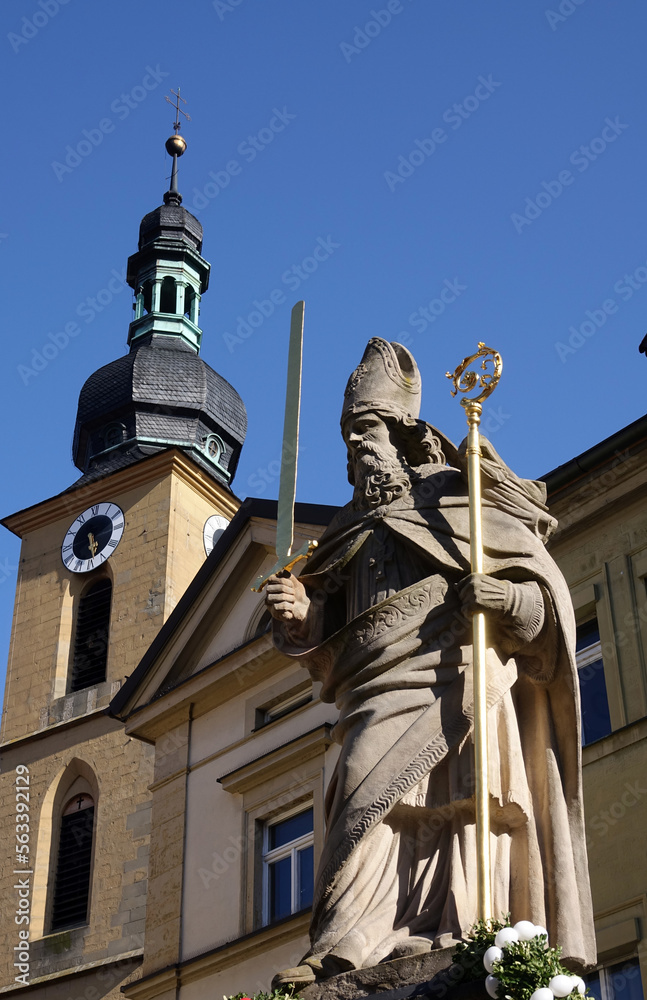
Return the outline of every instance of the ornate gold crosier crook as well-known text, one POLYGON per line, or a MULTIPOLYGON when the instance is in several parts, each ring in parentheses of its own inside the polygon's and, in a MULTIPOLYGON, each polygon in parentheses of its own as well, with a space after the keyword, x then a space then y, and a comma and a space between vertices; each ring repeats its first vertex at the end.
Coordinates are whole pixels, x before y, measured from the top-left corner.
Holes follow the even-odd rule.
MULTIPOLYGON (((481 508, 480 441, 479 430, 483 402, 492 392, 498 383, 502 370, 502 360, 499 353, 479 341, 477 353, 464 359, 453 373, 447 372, 445 376, 453 381, 452 397, 459 392, 466 393, 478 388, 482 392, 472 399, 463 398, 460 402, 465 409, 469 429, 467 442, 470 537, 470 557, 472 573, 483 573, 483 552, 481 508), (466 369, 482 357, 482 375, 466 369), (493 371, 487 371, 489 365, 493 365, 493 371)), ((473 617, 474 735, 476 783, 477 884, 478 918, 488 921, 492 916, 488 771, 486 657, 485 613, 477 612, 473 617)))

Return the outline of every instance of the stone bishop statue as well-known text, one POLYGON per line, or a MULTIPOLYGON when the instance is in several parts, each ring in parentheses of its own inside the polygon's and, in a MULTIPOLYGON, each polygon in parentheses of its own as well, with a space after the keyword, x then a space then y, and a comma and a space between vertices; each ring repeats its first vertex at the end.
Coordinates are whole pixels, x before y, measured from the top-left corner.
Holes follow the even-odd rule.
POLYGON ((470 574, 468 491, 465 453, 419 417, 422 381, 414 359, 405 347, 373 337, 346 387, 341 418, 353 498, 334 518, 301 576, 274 576, 268 581, 266 601, 273 617, 275 641, 283 653, 303 663, 322 686, 321 698, 340 710, 334 736, 342 749, 327 793, 325 843, 316 878, 309 950, 298 967, 281 972, 276 981, 302 985, 343 972, 452 945, 467 933, 477 918, 471 619, 477 610, 487 613, 487 648, 491 872, 493 916, 530 920, 547 928, 551 944, 561 944, 564 957, 585 966, 596 960, 582 805, 580 726, 572 605, 565 581, 544 545, 556 522, 546 511, 544 484, 518 479, 482 437, 484 574, 470 574))

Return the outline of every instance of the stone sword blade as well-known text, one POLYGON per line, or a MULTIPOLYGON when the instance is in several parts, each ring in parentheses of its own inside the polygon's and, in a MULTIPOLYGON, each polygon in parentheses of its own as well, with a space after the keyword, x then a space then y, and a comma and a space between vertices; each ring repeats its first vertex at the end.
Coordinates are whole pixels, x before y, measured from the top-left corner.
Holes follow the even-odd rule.
POLYGON ((316 541, 308 541, 296 552, 292 552, 294 536, 294 509, 296 493, 302 366, 302 353, 305 303, 302 299, 293 307, 291 315, 285 411, 277 515, 276 550, 277 560, 274 566, 256 580, 253 591, 261 591, 269 576, 284 571, 290 571, 296 562, 309 556, 317 545, 316 541))
POLYGON ((296 497, 297 465, 302 372, 302 356, 305 301, 298 301, 293 308, 291 314, 286 395, 277 517, 276 551, 278 560, 286 559, 291 555, 294 531, 294 505, 296 497))

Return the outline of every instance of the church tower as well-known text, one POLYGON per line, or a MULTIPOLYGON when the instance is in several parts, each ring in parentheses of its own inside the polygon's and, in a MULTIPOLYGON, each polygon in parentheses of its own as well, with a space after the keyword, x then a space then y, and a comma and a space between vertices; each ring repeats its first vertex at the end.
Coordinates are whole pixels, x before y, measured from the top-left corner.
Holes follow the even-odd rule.
POLYGON ((125 736, 122 725, 106 713, 108 704, 152 642, 240 504, 231 488, 246 431, 246 410, 237 392, 201 358, 200 301, 208 287, 210 266, 202 255, 202 224, 183 207, 177 184, 177 163, 187 146, 177 123, 166 147, 173 160, 171 184, 160 206, 142 218, 137 252, 128 259, 127 280, 134 293, 134 317, 128 332, 129 353, 92 373, 81 389, 73 441, 73 458, 82 475, 68 490, 5 518, 2 523, 22 540, 0 742, 2 756, 0 826, 9 861, 3 865, 2 959, 0 981, 4 993, 30 983, 32 995, 64 1000, 71 995, 89 1000, 121 996, 120 987, 137 973, 142 952, 146 900, 150 789, 154 781, 152 748, 125 736))

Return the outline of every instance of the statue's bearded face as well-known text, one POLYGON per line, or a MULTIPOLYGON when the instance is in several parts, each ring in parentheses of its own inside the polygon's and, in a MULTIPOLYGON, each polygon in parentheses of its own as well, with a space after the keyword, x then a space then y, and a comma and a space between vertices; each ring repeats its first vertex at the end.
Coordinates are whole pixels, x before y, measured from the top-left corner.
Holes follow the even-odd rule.
POLYGON ((391 429, 377 413, 366 412, 348 417, 344 425, 343 434, 349 452, 349 477, 355 488, 353 502, 358 509, 371 509, 389 503, 409 490, 411 485, 404 459, 393 439, 391 429))

